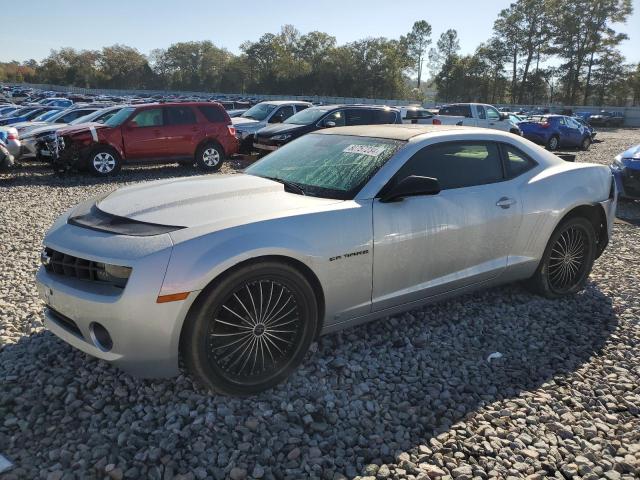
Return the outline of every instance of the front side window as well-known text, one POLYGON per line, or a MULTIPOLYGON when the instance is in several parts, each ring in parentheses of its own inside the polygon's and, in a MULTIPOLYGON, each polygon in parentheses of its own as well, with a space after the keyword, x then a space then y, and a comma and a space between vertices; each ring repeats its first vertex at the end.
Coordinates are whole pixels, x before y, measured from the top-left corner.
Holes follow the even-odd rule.
POLYGON ((522 174, 535 167, 538 164, 527 155, 515 147, 507 144, 503 144, 503 150, 505 155, 507 175, 508 178, 514 178, 522 174))
POLYGON ((357 125, 367 125, 372 123, 372 118, 371 111, 366 109, 346 109, 346 124, 350 126, 357 125))
POLYGON ((294 109, 292 105, 289 105, 280 107, 278 111, 276 111, 269 121, 271 123, 281 123, 292 116, 294 113, 294 109))
POLYGON ((324 124, 326 127, 329 122, 333 122, 335 125, 332 126, 345 126, 345 112, 341 110, 332 113, 327 116, 324 121, 324 124))
POLYGON ((162 112, 161 108, 144 109, 138 113, 133 117, 132 122, 135 122, 135 126, 140 127, 152 127, 161 126, 163 123, 162 112))
POLYGON ((503 180, 502 164, 498 146, 491 142, 447 142, 426 147, 415 154, 399 171, 395 176, 398 181, 411 175, 430 177, 438 180, 442 190, 460 188, 493 183, 503 180))
POLYGON ((308 134, 281 147, 247 169, 245 173, 262 177, 282 180, 296 184, 308 195, 330 198, 345 199, 352 199, 357 193, 385 162, 403 146, 406 142, 395 140, 356 136, 340 135, 308 134))
POLYGON ((196 119, 195 115, 193 111, 190 107, 186 106, 173 106, 171 107, 166 107, 167 121, 167 125, 187 125, 196 123, 196 119))
POLYGON ((486 106, 486 111, 487 119, 490 120, 495 121, 500 120, 501 117, 500 114, 495 108, 488 106, 487 108, 486 106))

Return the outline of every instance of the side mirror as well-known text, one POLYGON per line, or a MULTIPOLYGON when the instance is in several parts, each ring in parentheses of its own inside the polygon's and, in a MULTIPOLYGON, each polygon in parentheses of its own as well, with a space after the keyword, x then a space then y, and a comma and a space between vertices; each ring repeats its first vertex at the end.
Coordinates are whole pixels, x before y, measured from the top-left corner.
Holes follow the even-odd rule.
POLYGON ((437 195, 441 190, 438 180, 434 178, 412 175, 405 178, 390 188, 387 192, 383 193, 380 199, 381 203, 387 203, 401 200, 406 197, 429 195, 437 195))
POLYGON ((335 127, 336 125, 337 124, 333 121, 328 121, 324 122, 324 127, 329 128, 335 127))

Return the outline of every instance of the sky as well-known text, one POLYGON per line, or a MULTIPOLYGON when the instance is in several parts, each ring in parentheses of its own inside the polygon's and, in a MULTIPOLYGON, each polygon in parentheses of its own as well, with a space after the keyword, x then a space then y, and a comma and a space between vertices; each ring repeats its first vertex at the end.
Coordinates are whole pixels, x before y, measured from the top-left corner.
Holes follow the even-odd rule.
MULTIPOLYGON (((31 0, 20 6, 3 10, 1 38, 6 39, 0 55, 0 61, 36 59, 40 60, 48 55, 51 49, 70 47, 78 49, 96 49, 117 43, 134 47, 145 54, 156 48, 165 48, 178 41, 210 40, 217 45, 238 54, 240 44, 247 40, 254 41, 267 32, 277 33, 283 24, 292 24, 303 33, 319 29, 334 36, 340 44, 368 37, 397 38, 410 30, 414 21, 425 18, 433 27, 433 44, 444 30, 454 27, 458 32, 462 54, 472 53, 479 44, 490 37, 494 20, 501 9, 508 7, 510 0, 319 0, 312 2, 301 0, 243 0, 238 2, 211 0, 111 0, 107 2, 79 0, 31 0)), ((628 62, 640 62, 640 0, 633 0, 634 12, 626 25, 618 25, 618 31, 627 33, 631 37, 620 46, 628 62)))

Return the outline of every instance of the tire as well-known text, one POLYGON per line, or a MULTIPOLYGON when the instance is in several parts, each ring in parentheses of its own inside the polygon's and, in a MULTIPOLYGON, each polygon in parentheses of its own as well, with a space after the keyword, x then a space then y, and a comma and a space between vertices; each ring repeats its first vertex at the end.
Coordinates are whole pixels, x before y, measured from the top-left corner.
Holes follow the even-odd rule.
POLYGON ((208 142, 198 148, 195 158, 195 162, 200 169, 207 171, 218 171, 220 168, 225 158, 223 149, 217 144, 213 142, 208 142))
POLYGON ((92 150, 88 157, 87 164, 88 171, 94 175, 102 177, 113 175, 120 171, 122 164, 120 156, 112 147, 102 146, 92 150))
POLYGON ((581 150, 585 151, 589 150, 590 146, 591 146, 592 140, 590 136, 586 136, 582 141, 581 146, 581 150))
POLYGON ((546 147, 548 150, 553 151, 557 150, 560 144, 559 137, 555 135, 548 140, 546 147))
POLYGON ((286 379, 302 361, 315 335, 318 322, 318 310, 316 298, 309 283, 301 273, 289 265, 272 261, 266 261, 248 265, 232 271, 203 291, 189 313, 181 338, 181 353, 187 369, 200 384, 215 392, 228 395, 252 395, 271 388, 286 379))
POLYGON ((583 217, 573 217, 562 222, 554 231, 550 238, 541 261, 535 273, 528 281, 528 287, 536 293, 548 298, 558 298, 574 294, 583 288, 591 271, 596 255, 596 235, 593 226, 590 221, 583 217))

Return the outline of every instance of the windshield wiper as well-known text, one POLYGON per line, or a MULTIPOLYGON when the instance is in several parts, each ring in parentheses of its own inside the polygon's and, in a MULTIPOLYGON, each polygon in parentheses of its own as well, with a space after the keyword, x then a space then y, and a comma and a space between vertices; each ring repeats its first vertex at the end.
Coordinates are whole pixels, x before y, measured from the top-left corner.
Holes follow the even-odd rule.
POLYGON ((302 195, 306 195, 306 194, 303 188, 298 184, 297 183, 282 179, 283 178, 265 176, 264 178, 265 178, 281 183, 290 190, 293 190, 294 193, 297 193, 302 195))

